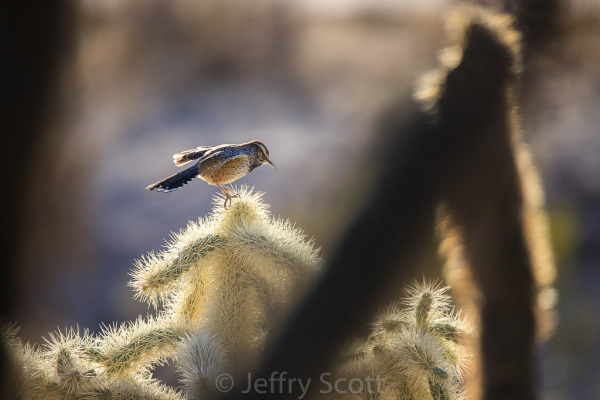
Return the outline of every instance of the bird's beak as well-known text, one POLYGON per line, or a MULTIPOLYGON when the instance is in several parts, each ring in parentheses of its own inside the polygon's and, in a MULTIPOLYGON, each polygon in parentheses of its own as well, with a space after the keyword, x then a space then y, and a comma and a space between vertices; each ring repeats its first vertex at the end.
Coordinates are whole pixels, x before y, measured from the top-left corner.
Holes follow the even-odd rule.
POLYGON ((265 163, 269 164, 271 166, 277 171, 277 169, 275 165, 268 159, 265 159, 264 162, 265 163))

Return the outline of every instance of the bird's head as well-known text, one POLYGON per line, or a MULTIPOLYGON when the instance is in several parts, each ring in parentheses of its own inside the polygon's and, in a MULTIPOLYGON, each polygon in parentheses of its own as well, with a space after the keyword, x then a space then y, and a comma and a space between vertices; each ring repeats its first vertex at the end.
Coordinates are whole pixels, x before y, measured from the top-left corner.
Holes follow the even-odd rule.
POLYGON ((260 141, 256 140, 249 143, 251 144, 257 148, 258 160, 261 164, 267 164, 271 166, 276 170, 277 170, 276 166, 270 161, 269 156, 269 152, 266 146, 260 141))

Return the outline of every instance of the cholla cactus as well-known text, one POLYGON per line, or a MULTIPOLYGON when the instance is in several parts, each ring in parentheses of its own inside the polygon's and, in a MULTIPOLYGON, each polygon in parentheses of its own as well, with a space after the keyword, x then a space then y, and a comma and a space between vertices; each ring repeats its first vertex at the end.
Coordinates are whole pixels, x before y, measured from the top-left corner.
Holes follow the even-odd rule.
MULTIPOLYGON (((1 331, 2 345, 8 347, 12 358, 10 398, 35 399, 141 399, 156 400, 211 399, 217 391, 216 378, 225 373, 237 378, 251 368, 260 355, 266 336, 316 273, 321 263, 318 252, 299 230, 286 221, 271 218, 260 194, 243 187, 237 191, 242 196, 227 209, 222 208, 222 198, 216 198, 214 213, 174 235, 163 252, 150 254, 136 262, 130 284, 134 288, 136 297, 159 309, 157 314, 118 326, 105 326, 101 334, 95 336, 72 330, 51 334, 44 345, 37 349, 21 343, 14 328, 5 324, 1 331), (159 383, 151 377, 153 367, 170 359, 176 359, 185 391, 178 392, 159 383)), ((378 377, 360 389, 364 398, 378 399, 387 396, 416 399, 456 399, 460 391, 460 377, 466 354, 462 341, 464 328, 457 315, 451 311, 446 289, 424 284, 410 288, 407 308, 392 307, 378 318, 370 339, 355 345, 351 355, 340 367, 337 375, 358 378, 378 377)))
POLYGON ((6 381, 11 383, 11 387, 4 390, 6 398, 40 400, 89 399, 166 400, 184 400, 179 393, 151 379, 137 376, 115 378, 108 375, 86 354, 94 349, 93 339, 85 332, 81 335, 73 330, 51 334, 45 345, 38 349, 22 344, 16 336, 16 330, 6 324, 1 330, 1 342, 8 346, 12 364, 7 372, 13 375, 6 381))
POLYGON ((227 209, 222 208, 223 198, 216 198, 212 215, 197 222, 191 222, 186 229, 174 235, 163 252, 148 255, 135 263, 130 285, 135 289, 135 297, 160 309, 155 317, 150 316, 117 326, 108 326, 96 337, 72 331, 52 334, 43 348, 37 349, 22 345, 11 328, 5 328, 1 338, 12 351, 16 371, 22 370, 25 374, 16 374, 11 392, 16 397, 36 399, 151 399, 172 400, 183 399, 181 394, 150 379, 153 367, 170 359, 178 359, 188 397, 206 399, 215 387, 213 379, 221 373, 237 374, 249 367, 259 354, 267 334, 318 269, 321 262, 318 252, 299 230, 286 221, 271 218, 262 199, 262 193, 256 193, 244 186, 236 191, 242 196, 227 209))
MULTIPOLYGON (((163 253, 150 255, 138 261, 132 275, 133 279, 130 285, 134 287, 137 297, 155 306, 162 302, 165 310, 157 319, 177 321, 184 335, 197 338, 192 332, 197 331, 216 339, 229 361, 229 365, 241 366, 254 359, 259 352, 265 336, 273 323, 317 269, 320 264, 318 252, 302 233, 288 222, 271 218, 262 199, 262 193, 256 193, 243 186, 238 192, 242 196, 227 209, 221 207, 222 199, 216 198, 213 215, 196 223, 190 223, 186 229, 174 236, 163 253)), ((174 346, 182 336, 176 334, 166 342, 174 346)), ((198 345, 193 341, 192 348, 198 345)))
POLYGON ((135 290, 135 297, 157 307, 163 307, 157 318, 105 331, 100 339, 95 361, 103 364, 108 372, 116 374, 142 373, 154 363, 180 354, 180 366, 188 394, 204 393, 215 385, 209 382, 221 373, 237 374, 249 367, 259 354, 266 334, 283 311, 320 265, 318 252, 302 233, 288 222, 271 218, 262 199, 262 193, 253 192, 244 186, 237 191, 242 197, 225 210, 221 197, 216 198, 213 214, 205 219, 190 223, 186 229, 173 236, 165 251, 147 256, 136 262, 130 284, 135 290))
POLYGON ((437 284, 423 282, 422 284, 416 283, 407 290, 407 297, 404 302, 407 307, 401 309, 400 304, 392 305, 376 319, 369 340, 353 344, 348 351, 338 371, 338 377, 344 377, 349 382, 360 383, 357 388, 347 388, 347 392, 360 395, 362 399, 418 399, 449 400, 462 398, 461 377, 471 353, 465 343, 466 326, 462 319, 451 307, 449 297, 446 293, 449 288, 442 288, 437 284))

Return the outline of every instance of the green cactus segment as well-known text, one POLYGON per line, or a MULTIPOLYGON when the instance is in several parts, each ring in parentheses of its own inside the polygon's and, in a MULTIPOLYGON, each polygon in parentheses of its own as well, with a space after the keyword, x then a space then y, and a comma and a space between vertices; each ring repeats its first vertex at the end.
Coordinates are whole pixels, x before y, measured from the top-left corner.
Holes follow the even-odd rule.
POLYGON ((144 374, 156 364, 160 364, 172 354, 178 343, 186 334, 188 330, 183 326, 178 326, 176 322, 162 318, 156 319, 149 318, 147 321, 139 320, 134 323, 115 328, 111 327, 105 328, 103 334, 97 340, 97 349, 86 353, 93 361, 102 365, 106 373, 110 375, 121 375, 132 372, 144 374))
POLYGON ((432 379, 431 378, 428 382, 429 386, 429 391, 430 389, 432 399, 435 400, 450 400, 451 398, 447 393, 447 388, 442 384, 432 379))
POLYGON ((210 234, 196 238, 195 231, 202 230, 202 226, 191 223, 187 230, 175 235, 168 250, 157 255, 152 253, 135 262, 133 271, 130 276, 134 279, 128 284, 135 289, 134 297, 157 307, 160 299, 164 299, 176 290, 172 286, 177 284, 182 275, 191 269, 199 267, 202 260, 224 245, 225 239, 219 235, 210 234))
POLYGON ((415 312, 416 318, 416 322, 417 326, 421 328, 425 328, 427 324, 429 314, 433 301, 431 293, 426 292, 421 295, 416 308, 415 312))
MULTIPOLYGON (((252 253, 256 256, 263 258, 271 262, 291 269, 297 273, 302 273, 308 271, 315 270, 319 263, 319 259, 312 248, 306 249, 307 243, 301 240, 292 240, 279 237, 275 238, 269 234, 265 234, 240 230, 234 233, 234 242, 245 251, 252 253)), ((284 227, 286 236, 290 236, 291 227, 284 227)))
POLYGON ((440 335, 445 339, 458 345, 460 341, 460 333, 457 326, 450 323, 441 323, 439 324, 435 324, 431 326, 432 331, 440 335))

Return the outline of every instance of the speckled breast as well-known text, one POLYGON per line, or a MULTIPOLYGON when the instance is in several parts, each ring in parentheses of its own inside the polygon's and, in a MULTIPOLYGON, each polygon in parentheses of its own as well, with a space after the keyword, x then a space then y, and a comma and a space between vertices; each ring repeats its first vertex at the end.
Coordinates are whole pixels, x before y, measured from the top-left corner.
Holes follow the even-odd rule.
POLYGON ((220 166, 216 168, 210 173, 204 173, 200 172, 199 177, 201 178, 210 184, 217 185, 230 183, 246 175, 250 172, 250 164, 247 156, 239 156, 225 162, 220 166))

